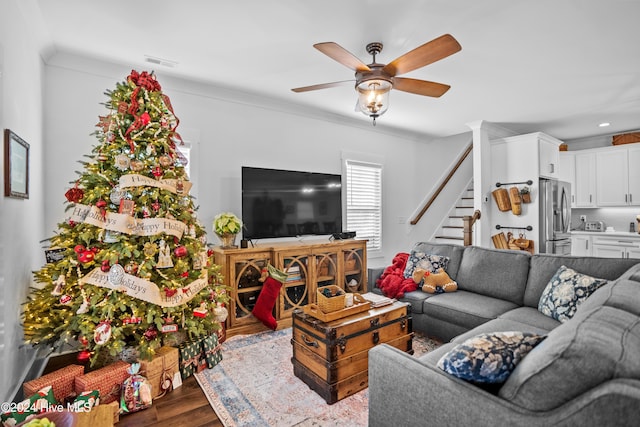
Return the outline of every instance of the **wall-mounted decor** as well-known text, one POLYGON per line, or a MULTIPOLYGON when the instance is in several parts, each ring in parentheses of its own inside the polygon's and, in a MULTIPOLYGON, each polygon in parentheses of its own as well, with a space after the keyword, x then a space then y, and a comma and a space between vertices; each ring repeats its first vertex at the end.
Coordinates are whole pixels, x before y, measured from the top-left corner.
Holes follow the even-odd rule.
POLYGON ((4 134, 4 140, 5 144, 4 153, 5 189, 5 196, 25 199, 29 198, 29 144, 9 129, 5 129, 4 134))

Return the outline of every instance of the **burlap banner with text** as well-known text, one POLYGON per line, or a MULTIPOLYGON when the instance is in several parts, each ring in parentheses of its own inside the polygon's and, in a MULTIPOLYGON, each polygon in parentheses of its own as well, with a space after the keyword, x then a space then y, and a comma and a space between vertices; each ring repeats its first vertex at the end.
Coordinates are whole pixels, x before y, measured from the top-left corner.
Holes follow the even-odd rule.
POLYGON ((192 299, 203 289, 207 286, 207 281, 206 277, 202 277, 179 289, 169 297, 159 289, 157 285, 145 279, 122 272, 116 276, 110 272, 106 272, 101 271, 100 267, 97 267, 79 280, 80 285, 89 284, 105 288, 121 291, 129 296, 164 307, 175 307, 185 304, 192 299))
POLYGON ((171 179, 154 180, 154 179, 138 174, 127 174, 121 176, 119 180, 119 188, 138 187, 154 187, 166 190, 178 194, 189 194, 192 184, 190 181, 171 179))
POLYGON ((72 210, 69 220, 76 222, 83 222, 89 224, 111 231, 115 231, 129 235, 144 236, 151 236, 164 233, 181 239, 183 234, 187 231, 187 226, 183 223, 176 220, 164 218, 150 218, 138 219, 129 215, 112 212, 108 212, 103 215, 100 209, 95 206, 91 206, 76 204, 72 210))

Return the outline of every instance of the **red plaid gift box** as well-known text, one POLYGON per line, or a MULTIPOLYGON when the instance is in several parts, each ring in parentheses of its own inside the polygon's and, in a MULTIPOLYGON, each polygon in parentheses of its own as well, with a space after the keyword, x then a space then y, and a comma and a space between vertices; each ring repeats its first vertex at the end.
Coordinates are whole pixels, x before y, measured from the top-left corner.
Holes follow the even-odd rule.
POLYGON ((64 402, 65 398, 75 394, 74 391, 74 380, 75 378, 84 374, 84 366, 78 365, 70 365, 23 384, 23 390, 24 396, 31 396, 41 389, 48 386, 52 386, 54 397, 59 402, 64 402))
POLYGON ((100 394, 100 404, 107 404, 120 398, 120 387, 129 376, 127 371, 131 364, 121 361, 119 361, 107 366, 80 376, 75 379, 75 392, 78 394, 85 391, 98 390, 100 394))

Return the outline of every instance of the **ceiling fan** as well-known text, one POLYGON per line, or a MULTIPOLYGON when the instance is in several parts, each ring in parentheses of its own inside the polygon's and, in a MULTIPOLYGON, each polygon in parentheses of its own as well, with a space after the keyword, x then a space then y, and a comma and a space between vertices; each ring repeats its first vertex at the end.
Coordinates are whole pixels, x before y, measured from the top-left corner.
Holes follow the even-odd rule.
MULTIPOLYGON (((389 93, 392 88, 402 91, 424 96, 439 97, 448 91, 450 85, 410 78, 396 77, 443 59, 461 50, 461 46, 453 36, 445 34, 410 51, 387 64, 380 64, 376 62, 376 55, 382 51, 383 44, 379 42, 369 43, 366 47, 367 52, 373 56, 373 60, 371 64, 366 65, 355 56, 336 43, 328 42, 313 44, 316 49, 338 62, 355 71, 355 89, 358 93, 358 106, 363 113, 373 118, 374 126, 376 118, 386 111, 389 105, 389 93)), ((297 93, 304 92, 340 86, 348 84, 354 80, 346 80, 291 89, 297 93)))

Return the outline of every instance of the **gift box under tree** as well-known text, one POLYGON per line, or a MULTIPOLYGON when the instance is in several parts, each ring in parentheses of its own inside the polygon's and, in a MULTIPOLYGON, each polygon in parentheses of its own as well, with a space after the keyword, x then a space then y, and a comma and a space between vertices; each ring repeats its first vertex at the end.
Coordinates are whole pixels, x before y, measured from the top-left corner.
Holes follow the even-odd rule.
POLYGON ((163 346, 155 352, 154 358, 150 361, 140 361, 141 365, 140 370, 141 374, 145 376, 152 387, 152 396, 154 399, 159 397, 171 390, 174 376, 179 370, 179 352, 177 348, 167 346, 163 346))
POLYGON ((219 342, 217 333, 213 333, 211 336, 201 339, 202 345, 202 349, 207 366, 210 370, 222 360, 221 344, 219 342))
POLYGON ((198 371, 198 368, 203 357, 201 340, 195 340, 182 343, 179 348, 179 368, 182 379, 186 379, 198 371))
POLYGON ((100 404, 107 404, 120 398, 120 387, 129 376, 127 371, 131 364, 121 361, 119 361, 99 369, 77 377, 75 379, 75 391, 78 395, 83 392, 94 390, 98 390, 100 394, 100 404))
POLYGON ((48 386, 52 387, 53 394, 57 402, 64 402, 65 399, 76 394, 74 384, 75 378, 84 374, 84 366, 78 365, 70 365, 23 384, 23 392, 24 396, 30 396, 36 393, 40 390, 48 386))

